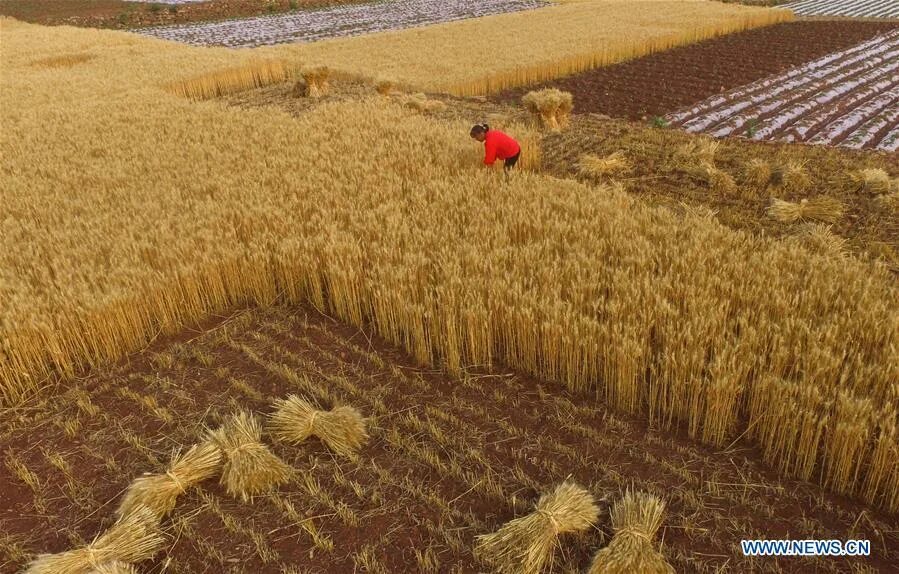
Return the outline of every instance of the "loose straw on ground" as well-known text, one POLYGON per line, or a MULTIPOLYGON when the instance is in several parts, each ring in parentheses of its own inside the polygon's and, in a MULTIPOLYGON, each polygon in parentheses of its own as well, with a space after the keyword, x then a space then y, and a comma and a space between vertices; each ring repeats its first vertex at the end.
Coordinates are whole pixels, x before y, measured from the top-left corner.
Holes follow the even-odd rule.
POLYGON ((578 169, 581 174, 585 176, 599 179, 610 176, 627 172, 631 167, 630 163, 621 151, 617 151, 604 157, 600 157, 594 154, 584 154, 579 160, 578 165, 578 169))
POLYGON ((661 524, 665 505, 661 499, 650 494, 640 492, 634 493, 627 491, 622 499, 615 503, 611 512, 611 517, 614 535, 608 546, 598 551, 587 574, 674 574, 674 570, 654 546, 652 539, 661 524))
POLYGON ((494 566, 499 573, 537 574, 550 563, 560 534, 585 530, 597 522, 599 510, 592 495, 574 483, 566 482, 558 486, 552 493, 541 496, 534 512, 523 517, 511 520, 494 533, 478 536, 476 550, 477 555, 494 566))
POLYGON ((193 485, 210 477, 216 472, 221 463, 221 451, 213 442, 207 442, 192 446, 186 453, 174 456, 168 470, 164 473, 136 478, 129 487, 117 511, 120 516, 126 515, 139 505, 145 506, 154 512, 161 519, 174 508, 177 497, 193 485))
POLYGON ((850 176, 855 183, 865 191, 875 194, 885 194, 890 192, 891 188, 891 181, 889 175, 885 170, 878 168, 865 168, 850 176))
POLYGON ((89 574, 137 574, 136 568, 131 564, 118 561, 112 561, 102 564, 89 572, 89 574))
POLYGON ((340 406, 329 411, 319 410, 309 400, 290 394, 286 399, 275 400, 276 411, 270 415, 269 430, 276 439, 288 443, 299 443, 311 436, 317 436, 333 451, 344 456, 348 456, 357 451, 368 438, 365 419, 354 407, 340 406))
POLYGON ((245 412, 241 412, 235 415, 220 428, 209 432, 209 437, 222 451, 224 464, 220 481, 230 495, 237 497, 247 502, 253 495, 269 491, 290 478, 291 468, 274 454, 261 442, 262 428, 257 416, 245 412))
POLYGON ((58 554, 46 554, 38 556, 25 570, 25 574, 87 574, 99 570, 110 562, 136 562, 150 558, 160 549, 164 542, 156 514, 146 507, 136 507, 133 511, 123 517, 86 547, 58 554))

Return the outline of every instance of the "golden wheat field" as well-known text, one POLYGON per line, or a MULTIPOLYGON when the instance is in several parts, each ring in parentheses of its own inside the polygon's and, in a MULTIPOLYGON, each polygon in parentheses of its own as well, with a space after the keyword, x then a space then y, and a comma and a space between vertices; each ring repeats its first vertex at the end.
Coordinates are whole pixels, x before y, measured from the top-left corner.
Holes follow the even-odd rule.
POLYGON ((747 148, 565 115, 548 134, 524 111, 435 92, 463 95, 521 84, 788 17, 788 13, 705 2, 651 1, 654 17, 616 0, 582 0, 522 13, 316 44, 252 50, 191 48, 119 32, 31 25, 0 18, 0 155, 0 493, 0 570, 51 573, 138 572, 672 572, 883 572, 896 561, 899 484, 897 421, 899 362, 899 292, 892 260, 875 254, 874 244, 894 245, 890 163, 824 153, 739 155, 747 148), (850 564, 823 558, 761 561, 740 555, 739 538, 870 538, 875 552, 850 564), (479 168, 481 149, 466 136, 473 120, 487 117, 523 141, 522 169, 511 177, 479 168), (551 32, 557 43, 529 40, 523 63, 477 58, 479 35, 551 32), (748 213, 738 206, 720 220, 700 206, 757 201, 781 199, 767 208, 774 234, 735 221, 748 213), (852 242, 843 250, 822 226, 810 242, 784 232, 795 221, 821 217, 852 242), (811 185, 834 184, 846 168, 863 179, 808 207, 811 185), (867 182, 888 193, 852 206, 867 182), (421 47, 435 43, 448 47, 438 66, 421 47), (688 209, 667 201, 683 182, 688 209), (599 10, 610 25, 588 26, 599 10))
POLYGON ((374 71, 394 77, 397 81, 420 90, 445 91, 460 95, 482 94, 550 79, 739 30, 792 20, 792 12, 695 0, 574 0, 536 10, 487 17, 406 30, 324 41, 306 45, 278 47, 274 51, 325 63, 338 69, 364 75, 374 71), (440 46, 440 58, 434 58, 433 46, 440 46))

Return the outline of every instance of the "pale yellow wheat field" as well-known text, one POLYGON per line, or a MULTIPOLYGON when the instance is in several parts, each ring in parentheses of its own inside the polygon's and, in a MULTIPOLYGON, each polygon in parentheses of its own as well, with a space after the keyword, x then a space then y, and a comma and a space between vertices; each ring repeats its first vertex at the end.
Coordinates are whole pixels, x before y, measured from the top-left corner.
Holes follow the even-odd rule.
POLYGON ((467 125, 435 121, 373 96, 360 102, 325 104, 297 119, 273 109, 250 111, 179 97, 162 88, 173 80, 246 63, 257 54, 172 46, 115 33, 30 26, 3 20, 0 170, 0 388, 6 404, 44 387, 55 372, 70 376, 86 366, 99 366, 134 350, 159 333, 235 305, 307 300, 355 325, 366 323, 420 359, 457 373, 467 365, 498 364, 596 391, 597 398, 668 428, 679 424, 697 439, 724 447, 740 435, 759 443, 767 460, 785 474, 815 480, 885 508, 897 508, 899 489, 895 424, 899 370, 899 288, 883 268, 856 260, 824 257, 789 242, 780 243, 730 230, 705 217, 677 215, 615 191, 523 172, 506 185, 497 174, 476 168, 481 150, 467 138, 467 125), (33 67, 31 61, 72 52, 94 56, 68 68, 33 67))
POLYGON ((698 0, 580 0, 533 10, 492 16, 418 28, 272 48, 275 53, 295 54, 348 71, 365 75, 387 74, 405 84, 422 90, 445 91, 458 95, 474 95, 537 82, 597 67, 723 34, 793 19, 793 12, 698 0))

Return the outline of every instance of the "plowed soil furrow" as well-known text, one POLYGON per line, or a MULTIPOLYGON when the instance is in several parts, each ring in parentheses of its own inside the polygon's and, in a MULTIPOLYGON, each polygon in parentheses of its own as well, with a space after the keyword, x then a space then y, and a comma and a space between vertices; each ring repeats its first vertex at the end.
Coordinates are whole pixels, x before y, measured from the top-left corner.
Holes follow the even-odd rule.
POLYGON ((839 144, 850 139, 850 135, 866 123, 870 118, 875 117, 882 111, 893 105, 897 98, 896 90, 892 90, 881 95, 862 106, 850 110, 845 114, 833 121, 807 141, 814 144, 839 144))
POLYGON ((576 113, 601 113, 614 117, 647 120, 681 110, 732 89, 788 71, 792 68, 858 45, 879 35, 899 29, 898 22, 843 21, 797 21, 730 35, 670 50, 616 65, 598 69, 530 87, 506 91, 492 97, 498 101, 518 101, 528 91, 545 87, 554 87, 574 93, 576 113))
MULTIPOLYGON (((671 124, 694 132, 707 131, 719 136, 729 135, 744 124, 739 120, 753 107, 766 107, 765 114, 773 110, 769 107, 779 101, 774 98, 787 94, 780 99, 791 100, 819 90, 823 87, 845 81, 873 66, 896 58, 899 52, 893 44, 899 45, 899 34, 888 38, 862 44, 867 47, 844 57, 835 53, 836 58, 828 57, 829 63, 811 71, 802 66, 791 70, 790 74, 771 78, 732 91, 720 97, 727 103, 705 113, 701 112, 683 122, 672 121, 671 124), (733 123, 733 130, 725 129, 733 123)), ((813 67, 818 63, 814 62, 807 67, 813 67)))
POLYGON ((877 149, 886 152, 894 152, 899 151, 899 124, 890 129, 877 146, 877 149))
POLYGON ((899 4, 894 0, 801 0, 781 5, 792 10, 798 15, 809 16, 832 16, 865 17, 899 18, 899 4))
POLYGON ((877 146, 883 136, 899 123, 899 93, 896 93, 888 105, 884 107, 883 111, 868 120, 849 133, 845 133, 837 142, 840 145, 854 149, 865 149, 877 146))

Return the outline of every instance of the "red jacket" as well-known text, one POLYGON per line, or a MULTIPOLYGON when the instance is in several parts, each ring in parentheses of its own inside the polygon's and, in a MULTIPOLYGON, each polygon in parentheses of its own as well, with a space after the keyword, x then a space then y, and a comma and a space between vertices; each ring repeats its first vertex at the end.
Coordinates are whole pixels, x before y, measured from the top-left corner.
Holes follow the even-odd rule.
POLYGON ((497 159, 505 160, 513 157, 520 152, 520 146, 517 141, 503 132, 491 129, 487 131, 484 143, 485 147, 485 152, 484 165, 493 165, 497 159))

